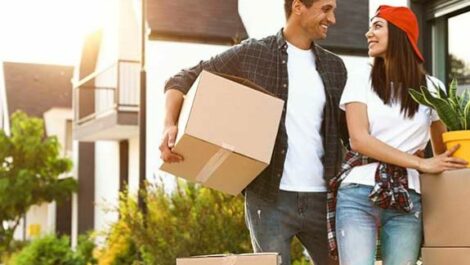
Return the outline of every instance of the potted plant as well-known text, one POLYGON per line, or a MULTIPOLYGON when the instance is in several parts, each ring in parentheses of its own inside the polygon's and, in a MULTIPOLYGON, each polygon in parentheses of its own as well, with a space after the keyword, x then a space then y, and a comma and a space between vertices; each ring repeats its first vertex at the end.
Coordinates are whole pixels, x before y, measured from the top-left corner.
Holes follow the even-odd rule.
POLYGON ((443 134, 443 140, 448 149, 456 144, 460 144, 460 148, 453 154, 454 157, 458 157, 470 162, 470 93, 469 89, 465 89, 461 96, 457 95, 457 82, 454 78, 451 83, 449 89, 449 93, 447 93, 440 87, 436 85, 436 91, 432 92, 423 86, 418 90, 410 89, 410 94, 413 99, 420 104, 428 106, 435 110, 444 124, 445 124, 449 131, 443 134))

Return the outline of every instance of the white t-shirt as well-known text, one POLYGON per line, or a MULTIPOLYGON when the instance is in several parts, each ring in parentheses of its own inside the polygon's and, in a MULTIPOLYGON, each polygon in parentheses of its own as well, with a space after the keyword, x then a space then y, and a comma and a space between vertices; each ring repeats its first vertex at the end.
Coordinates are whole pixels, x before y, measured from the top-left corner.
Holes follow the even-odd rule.
MULTIPOLYGON (((351 72, 340 102, 340 108, 344 110, 347 103, 356 102, 360 102, 367 105, 367 112, 369 123, 369 131, 370 135, 387 144, 404 152, 412 154, 419 150, 423 150, 426 146, 430 138, 430 126, 433 121, 439 120, 437 113, 429 107, 420 105, 418 111, 412 119, 406 118, 400 111, 400 104, 385 105, 379 97, 372 89, 370 78, 370 73, 351 72)), ((372 163, 366 165, 354 167, 346 178, 342 183, 355 183, 372 186, 375 185, 375 172, 379 163, 372 163)), ((414 190, 420 194, 420 188, 419 175, 418 170, 407 168, 409 188, 414 190)), ((444 89, 444 85, 437 78, 427 76, 427 86, 430 91, 437 91, 434 84, 444 89)))
POLYGON ((288 60, 287 64, 289 83, 285 126, 287 131, 288 139, 288 146, 284 168, 280 186, 281 190, 301 192, 322 192, 326 191, 326 184, 323 178, 323 174, 324 170, 322 160, 324 153, 322 137, 320 133, 323 117, 323 111, 326 100, 324 88, 322 80, 316 68, 314 54, 311 50, 301 50, 288 42, 288 60))

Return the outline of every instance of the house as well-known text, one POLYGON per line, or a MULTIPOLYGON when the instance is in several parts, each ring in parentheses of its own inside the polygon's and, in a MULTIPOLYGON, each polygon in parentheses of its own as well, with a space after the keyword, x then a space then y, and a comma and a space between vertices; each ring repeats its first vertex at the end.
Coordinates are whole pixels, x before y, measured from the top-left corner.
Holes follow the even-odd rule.
MULTIPOLYGON (((56 136, 62 148, 62 155, 71 158, 72 152, 72 96, 71 81, 73 70, 73 66, 34 64, 11 62, 2 62, 0 66, 0 127, 9 133, 9 116, 19 109, 31 116, 43 119, 45 123, 45 127, 47 136, 56 136)), ((71 225, 69 221, 71 216, 71 201, 59 203, 51 203, 34 206, 29 210, 15 234, 15 238, 29 238, 34 235, 54 232, 67 235, 71 235, 71 225)))
MULTIPOLYGON (((117 206, 119 192, 128 186, 129 192, 134 193, 139 189, 139 145, 138 122, 141 49, 141 9, 139 1, 123 0, 115 2, 108 8, 114 12, 114 20, 101 30, 89 36, 85 42, 80 63, 76 66, 73 79, 74 117, 74 155, 80 190, 73 200, 72 228, 73 240, 80 234, 92 229, 102 230, 118 218, 117 213, 105 210, 117 206)), ((248 37, 246 27, 238 11, 238 0, 223 1, 214 0, 194 1, 182 1, 148 0, 147 5, 147 21, 148 38, 146 42, 145 64, 147 73, 147 105, 146 178, 151 181, 164 181, 167 186, 172 184, 173 177, 157 170, 160 165, 158 147, 162 130, 163 104, 163 86, 166 79, 182 68, 191 66, 220 52, 248 37)), ((344 21, 339 23, 336 31, 331 32, 332 38, 321 44, 354 60, 366 61, 366 44, 360 33, 367 30, 368 4, 360 0, 354 0, 354 10, 345 6, 337 10, 339 14, 347 14, 354 23, 344 21), (346 32, 358 32, 357 36, 344 34, 346 32)), ((282 2, 278 8, 282 8, 282 2)))
MULTIPOLYGON (((107 212, 106 208, 117 206, 119 192, 127 187, 131 193, 136 193, 139 185, 139 140, 138 113, 139 107, 140 67, 141 59, 145 59, 147 93, 146 98, 147 109, 146 152, 146 179, 152 181, 163 181, 166 186, 172 186, 173 177, 157 170, 160 164, 158 148, 161 136, 164 99, 162 92, 165 80, 180 69, 194 65, 198 62, 227 49, 233 44, 248 37, 248 33, 255 32, 256 37, 272 34, 280 28, 283 22, 283 17, 278 20, 268 20, 270 14, 283 15, 281 0, 259 0, 255 3, 251 0, 232 0, 221 2, 216 0, 182 1, 148 0, 146 8, 147 17, 145 29, 147 33, 145 55, 141 54, 141 1, 123 0, 114 2, 110 8, 114 15, 114 20, 109 22, 101 31, 89 36, 85 43, 80 64, 76 66, 73 80, 74 108, 74 155, 80 191, 73 199, 72 237, 91 229, 104 229, 119 217, 117 213, 107 212), (254 8, 257 4, 265 9, 254 8)), ((450 39, 455 18, 463 17, 468 19, 469 0, 435 1, 374 1, 348 0, 348 4, 338 3, 337 24, 329 30, 329 37, 320 44, 339 54, 344 60, 349 69, 366 69, 368 63, 366 42, 364 37, 369 25, 369 20, 379 4, 410 5, 417 13, 423 27, 421 45, 427 58, 426 65, 429 72, 445 80, 452 71, 448 63, 449 53, 447 49, 454 42, 465 43, 465 34, 457 35, 456 39, 450 39)), ((461 86, 468 85, 468 70, 458 70, 463 74, 461 86)), ((358 76, 349 76, 352 80, 358 76)))

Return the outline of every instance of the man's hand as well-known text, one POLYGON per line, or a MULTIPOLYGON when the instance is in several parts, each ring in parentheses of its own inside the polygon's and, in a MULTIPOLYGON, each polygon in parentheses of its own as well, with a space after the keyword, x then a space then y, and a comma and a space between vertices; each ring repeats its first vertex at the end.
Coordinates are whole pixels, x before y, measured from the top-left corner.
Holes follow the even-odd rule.
POLYGON ((171 163, 179 162, 183 161, 183 157, 180 155, 172 151, 175 144, 175 141, 178 130, 178 127, 175 125, 171 126, 169 126, 165 128, 160 146, 159 148, 161 152, 161 158, 164 162, 171 163))

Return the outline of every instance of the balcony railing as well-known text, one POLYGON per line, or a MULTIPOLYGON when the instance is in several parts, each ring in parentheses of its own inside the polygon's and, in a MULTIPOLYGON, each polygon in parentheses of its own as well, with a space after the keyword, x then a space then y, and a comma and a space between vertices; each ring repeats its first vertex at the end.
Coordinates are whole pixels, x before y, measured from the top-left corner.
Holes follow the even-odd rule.
POLYGON ((102 71, 92 74, 83 79, 76 85, 76 98, 75 117, 76 125, 80 125, 90 120, 99 118, 118 111, 127 112, 138 112, 139 107, 140 65, 139 61, 127 61, 121 60, 102 71), (89 102, 82 102, 85 100, 89 102))
POLYGON ((120 60, 104 69, 96 72, 84 78, 74 85, 74 114, 75 120, 74 125, 75 139, 85 141, 108 140, 117 140, 132 137, 137 131, 140 94, 140 63, 137 61, 120 60))

